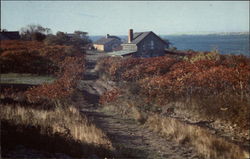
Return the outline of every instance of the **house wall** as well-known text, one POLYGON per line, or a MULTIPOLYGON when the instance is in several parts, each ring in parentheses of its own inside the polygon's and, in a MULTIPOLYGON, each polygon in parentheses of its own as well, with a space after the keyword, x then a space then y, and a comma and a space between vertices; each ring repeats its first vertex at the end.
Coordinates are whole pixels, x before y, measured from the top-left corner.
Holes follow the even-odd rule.
POLYGON ((121 41, 119 39, 115 39, 113 40, 108 43, 104 45, 104 51, 109 52, 110 52, 114 50, 120 46, 121 45, 121 41))
POLYGON ((137 51, 137 46, 134 44, 122 44, 122 49, 124 50, 133 51, 137 51))
POLYGON ((151 33, 143 40, 138 44, 137 43, 138 47, 137 53, 133 56, 140 57, 149 57, 160 56, 164 55, 165 51, 166 44, 155 35, 156 34, 151 33))

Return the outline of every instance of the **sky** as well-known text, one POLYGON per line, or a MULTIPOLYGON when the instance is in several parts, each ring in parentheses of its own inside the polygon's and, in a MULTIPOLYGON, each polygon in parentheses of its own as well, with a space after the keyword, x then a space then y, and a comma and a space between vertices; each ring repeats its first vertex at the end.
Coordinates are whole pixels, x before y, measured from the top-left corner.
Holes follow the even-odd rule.
POLYGON ((70 33, 76 30, 86 31, 91 35, 103 35, 107 34, 118 35, 125 35, 128 33, 128 29, 134 29, 135 32, 149 31, 153 31, 158 34, 200 33, 219 32, 249 32, 249 1, 163 1, 1 1, 1 28, 11 31, 17 30, 29 24, 39 24, 45 27, 51 28, 53 33, 60 31, 70 33))

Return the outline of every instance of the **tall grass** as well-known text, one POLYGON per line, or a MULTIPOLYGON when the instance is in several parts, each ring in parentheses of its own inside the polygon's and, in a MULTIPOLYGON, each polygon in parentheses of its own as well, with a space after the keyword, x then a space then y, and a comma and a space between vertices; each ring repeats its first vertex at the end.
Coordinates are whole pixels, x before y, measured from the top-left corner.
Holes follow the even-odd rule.
MULTIPOLYGON (((40 135, 52 136, 56 134, 60 134, 66 140, 71 140, 77 143, 87 145, 83 148, 91 150, 91 147, 97 147, 94 149, 92 148, 92 153, 97 152, 99 148, 107 151, 101 152, 105 155, 111 155, 106 152, 112 151, 112 144, 104 133, 94 125, 88 121, 86 117, 82 114, 73 106, 69 106, 62 108, 59 107, 54 110, 40 110, 28 107, 29 108, 18 105, 12 106, 14 105, 1 105, 0 116, 1 121, 7 121, 9 124, 19 126, 19 131, 25 131, 25 128, 30 127, 39 128, 40 135)), ((82 154, 82 151, 71 154, 71 155, 79 157, 87 154, 82 154)), ((34 147, 37 141, 33 141, 34 147)), ((72 148, 76 147, 73 143, 72 148)), ((29 141, 29 138, 25 139, 29 141)), ((4 131, 9 131, 8 129, 4 131)), ((63 151, 59 149, 58 151, 63 151)), ((67 150, 64 151, 67 153, 67 150)), ((2 145, 3 147, 6 145, 2 145)))
MULTIPOLYGON (((109 111, 120 114, 127 118, 131 118, 140 123, 145 127, 150 129, 156 132, 170 140, 174 140, 181 145, 183 144, 193 146, 197 152, 202 157, 209 159, 244 159, 250 157, 246 147, 245 146, 234 143, 226 138, 218 136, 212 128, 211 130, 205 125, 200 126, 199 123, 189 123, 188 121, 184 121, 177 118, 170 117, 173 112, 171 108, 164 111, 160 107, 156 108, 157 107, 147 106, 139 97, 132 96, 127 95, 121 96, 109 103, 105 103, 103 109, 109 111)), ((203 121, 202 116, 198 116, 197 119, 203 121)), ((183 117, 182 115, 178 117, 183 117)))
POLYGON ((248 152, 243 150, 242 148, 221 138, 219 138, 214 135, 210 133, 205 129, 198 126, 185 124, 175 119, 169 117, 165 117, 158 115, 151 115, 153 116, 149 116, 148 121, 147 119, 146 125, 151 129, 158 132, 169 139, 170 139, 174 140, 180 144, 190 144, 195 147, 196 151, 204 157, 204 158, 209 159, 243 159, 248 158, 250 157, 248 152))

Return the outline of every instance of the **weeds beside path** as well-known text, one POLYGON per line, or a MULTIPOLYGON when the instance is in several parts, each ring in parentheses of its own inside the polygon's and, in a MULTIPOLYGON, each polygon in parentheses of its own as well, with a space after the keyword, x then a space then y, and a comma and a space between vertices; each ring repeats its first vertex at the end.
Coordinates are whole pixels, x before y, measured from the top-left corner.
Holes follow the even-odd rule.
MULTIPOLYGON (((117 158, 152 158, 157 159, 157 158, 180 159, 197 159, 199 158, 192 148, 180 145, 172 141, 167 140, 161 137, 154 132, 151 131, 144 127, 134 120, 130 119, 125 119, 120 116, 102 108, 101 106, 98 106, 98 101, 101 94, 108 86, 101 83, 93 70, 93 66, 87 67, 88 69, 86 75, 84 79, 79 85, 80 90, 83 92, 88 103, 83 104, 79 101, 79 105, 85 105, 81 110, 85 115, 107 134, 116 150, 116 154, 117 158)), ((94 60, 90 58, 86 58, 90 60, 86 63, 93 65, 94 60)))

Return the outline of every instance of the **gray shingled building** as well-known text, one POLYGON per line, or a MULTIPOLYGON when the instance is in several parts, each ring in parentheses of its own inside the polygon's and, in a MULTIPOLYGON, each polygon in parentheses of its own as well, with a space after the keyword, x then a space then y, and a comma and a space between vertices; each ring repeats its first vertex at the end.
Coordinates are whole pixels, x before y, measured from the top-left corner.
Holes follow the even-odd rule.
POLYGON ((152 31, 146 32, 139 32, 133 33, 133 30, 131 29, 130 28, 128 36, 128 40, 127 42, 122 44, 122 49, 123 50, 110 53, 110 55, 115 56, 124 56, 131 55, 134 57, 148 57, 161 56, 165 54, 165 50, 168 46, 168 43, 167 43, 154 33, 152 31))
POLYGON ((99 50, 100 51, 110 52, 116 50, 119 46, 120 48, 121 43, 121 39, 118 37, 109 35, 108 33, 107 36, 100 39, 95 42, 94 43, 93 45, 95 49, 99 50))
POLYGON ((19 40, 20 38, 19 32, 17 31, 1 31, 0 34, 0 40, 19 40))

